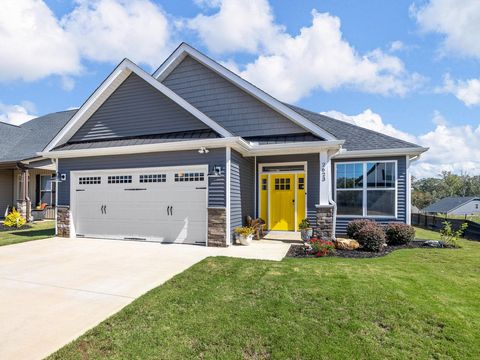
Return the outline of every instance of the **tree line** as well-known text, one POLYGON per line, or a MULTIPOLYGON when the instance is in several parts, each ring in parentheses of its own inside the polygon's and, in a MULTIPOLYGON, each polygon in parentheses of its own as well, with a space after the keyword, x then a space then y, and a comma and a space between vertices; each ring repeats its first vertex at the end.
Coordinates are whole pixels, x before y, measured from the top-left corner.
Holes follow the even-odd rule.
POLYGON ((453 196, 463 197, 468 196, 480 196, 480 175, 473 176, 465 174, 457 175, 444 170, 439 178, 427 178, 417 179, 413 178, 412 185, 412 204, 420 209, 420 210, 442 198, 453 196))

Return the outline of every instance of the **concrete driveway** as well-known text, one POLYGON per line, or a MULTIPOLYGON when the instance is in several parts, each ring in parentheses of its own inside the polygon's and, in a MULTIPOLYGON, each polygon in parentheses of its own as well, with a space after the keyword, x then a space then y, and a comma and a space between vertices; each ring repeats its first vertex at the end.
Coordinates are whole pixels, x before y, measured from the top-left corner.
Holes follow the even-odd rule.
POLYGON ((173 245, 141 242, 91 239, 70 239, 54 238, 0 247, 0 359, 41 359, 78 337, 146 292, 209 256, 227 256, 257 259, 282 260, 290 245, 279 242, 257 242, 252 246, 246 247, 234 246, 226 249, 210 248, 191 245, 173 245))

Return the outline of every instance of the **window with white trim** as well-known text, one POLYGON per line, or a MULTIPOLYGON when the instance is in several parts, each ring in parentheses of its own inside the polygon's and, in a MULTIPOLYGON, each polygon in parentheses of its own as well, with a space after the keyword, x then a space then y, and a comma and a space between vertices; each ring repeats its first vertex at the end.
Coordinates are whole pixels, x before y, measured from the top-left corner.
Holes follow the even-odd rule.
POLYGON ((337 163, 335 170, 335 195, 337 206, 337 214, 341 216, 383 217, 395 217, 396 213, 396 161, 379 161, 373 162, 362 162, 337 163))
POLYGON ((45 203, 49 205, 53 205, 52 190, 52 184, 53 184, 51 175, 41 175, 40 178, 40 203, 45 203))

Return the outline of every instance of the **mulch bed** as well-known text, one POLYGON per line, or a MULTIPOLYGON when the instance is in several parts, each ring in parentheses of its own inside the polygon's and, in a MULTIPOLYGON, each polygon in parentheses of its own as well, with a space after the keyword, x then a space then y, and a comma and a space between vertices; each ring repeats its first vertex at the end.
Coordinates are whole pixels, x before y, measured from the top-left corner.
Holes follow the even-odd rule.
MULTIPOLYGON (((419 248, 426 249, 431 249, 433 248, 425 245, 426 240, 416 240, 408 245, 387 246, 384 251, 379 252, 375 252, 367 251, 361 249, 351 250, 337 250, 334 256, 338 257, 347 258, 370 258, 381 257, 386 255, 396 250, 405 249, 419 248)), ((306 254, 303 245, 294 244, 289 247, 286 257, 299 258, 315 258, 315 255, 306 254)), ((450 247, 443 247, 446 248, 452 248, 450 247)), ((437 249, 442 249, 440 248, 434 248, 437 249)))

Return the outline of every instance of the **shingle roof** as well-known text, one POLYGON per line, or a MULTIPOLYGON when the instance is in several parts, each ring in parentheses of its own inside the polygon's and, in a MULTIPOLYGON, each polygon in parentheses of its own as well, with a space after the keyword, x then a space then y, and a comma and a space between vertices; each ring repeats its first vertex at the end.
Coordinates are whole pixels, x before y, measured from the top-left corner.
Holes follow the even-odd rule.
POLYGON ((333 135, 340 140, 345 140, 343 147, 349 151, 360 150, 373 150, 382 149, 405 148, 412 148, 416 147, 421 148, 420 146, 409 142, 398 139, 336 119, 307 110, 301 108, 293 105, 285 104, 290 107, 290 108, 333 135))
POLYGON ((54 151, 59 151, 88 149, 103 148, 122 146, 127 146, 151 144, 163 143, 199 139, 219 138, 221 136, 211 129, 206 129, 204 130, 186 131, 160 134, 120 138, 116 139, 91 141, 75 142, 67 143, 54 149, 54 151))
POLYGON ((76 110, 70 110, 50 114, 33 119, 19 126, 16 126, 4 123, 0 123, 0 162, 13 162, 36 157, 36 153, 42 151, 55 136, 75 114, 76 110))
POLYGON ((435 213, 447 213, 452 210, 474 199, 480 200, 480 197, 446 197, 430 205, 423 209, 424 212, 435 213))

